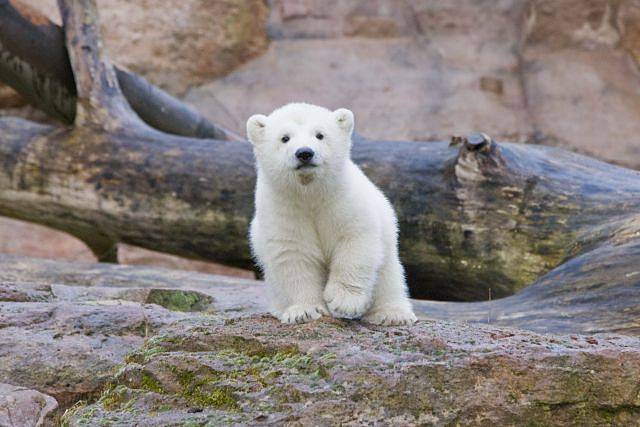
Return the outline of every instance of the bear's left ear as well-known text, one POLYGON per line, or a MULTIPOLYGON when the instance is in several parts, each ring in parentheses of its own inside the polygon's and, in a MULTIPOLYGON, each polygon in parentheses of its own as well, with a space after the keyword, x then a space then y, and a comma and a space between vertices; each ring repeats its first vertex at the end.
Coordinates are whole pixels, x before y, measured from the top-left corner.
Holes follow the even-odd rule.
POLYGON ((247 132, 247 136, 250 142, 255 145, 260 143, 264 138, 265 130, 267 121, 267 117, 261 114, 257 114, 250 117, 247 122, 246 127, 247 132))
POLYGON ((354 127, 354 114, 350 110, 343 108, 334 111, 333 113, 337 121, 339 127, 344 131, 350 135, 352 134, 354 127))

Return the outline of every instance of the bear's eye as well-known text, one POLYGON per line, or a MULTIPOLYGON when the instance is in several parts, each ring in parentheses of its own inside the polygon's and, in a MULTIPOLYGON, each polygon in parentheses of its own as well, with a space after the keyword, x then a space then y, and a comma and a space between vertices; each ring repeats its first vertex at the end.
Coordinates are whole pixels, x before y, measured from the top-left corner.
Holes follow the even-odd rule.
POLYGON ((322 140, 324 137, 325 136, 321 133, 319 131, 316 135, 316 137, 318 140, 322 140))
POLYGON ((281 140, 283 143, 287 143, 290 139, 289 136, 286 135, 282 137, 281 140))

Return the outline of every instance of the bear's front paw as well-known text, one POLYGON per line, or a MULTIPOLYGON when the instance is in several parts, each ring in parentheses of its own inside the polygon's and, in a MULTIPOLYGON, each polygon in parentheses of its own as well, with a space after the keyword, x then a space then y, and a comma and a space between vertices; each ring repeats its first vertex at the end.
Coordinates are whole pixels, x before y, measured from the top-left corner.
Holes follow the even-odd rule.
POLYGON ((328 283, 324 292, 324 298, 331 313, 334 317, 355 318, 362 316, 370 305, 371 299, 370 295, 363 289, 355 287, 348 288, 338 283, 328 283))
POLYGON ((278 317, 281 322, 289 324, 301 323, 305 323, 319 318, 323 315, 328 315, 328 312, 326 308, 323 304, 295 304, 297 305, 292 305, 283 310, 278 317))
POLYGON ((385 307, 383 308, 374 308, 364 316, 363 321, 374 324, 379 325, 391 326, 394 325, 410 325, 416 322, 417 318, 411 309, 390 307, 385 307))

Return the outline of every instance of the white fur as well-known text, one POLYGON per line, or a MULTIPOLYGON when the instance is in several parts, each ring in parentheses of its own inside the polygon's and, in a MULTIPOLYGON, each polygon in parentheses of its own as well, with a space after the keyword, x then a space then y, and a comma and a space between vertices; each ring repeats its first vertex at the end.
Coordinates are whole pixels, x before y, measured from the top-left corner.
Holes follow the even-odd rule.
POLYGON ((324 108, 296 102, 277 109, 268 116, 254 115, 247 121, 247 134, 253 145, 257 162, 256 213, 251 225, 250 238, 254 255, 264 272, 270 295, 272 313, 285 323, 298 323, 312 320, 329 313, 339 317, 358 318, 377 324, 412 324, 416 319, 407 296, 404 272, 398 256, 396 218, 392 206, 382 193, 350 159, 351 137, 354 125, 353 113, 345 108, 332 112, 324 108), (299 164, 294 152, 300 147, 310 147, 318 167, 308 170, 295 169, 299 164), (322 140, 315 138, 319 131, 325 136, 322 140), (286 144, 281 141, 284 134, 290 138, 286 144))

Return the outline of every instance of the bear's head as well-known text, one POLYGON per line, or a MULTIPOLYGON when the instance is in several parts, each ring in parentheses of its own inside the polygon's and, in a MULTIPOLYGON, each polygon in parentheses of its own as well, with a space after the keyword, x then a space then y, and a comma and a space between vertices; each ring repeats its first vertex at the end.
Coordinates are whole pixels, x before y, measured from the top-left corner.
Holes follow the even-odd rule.
POLYGON ((325 108, 305 103, 291 103, 273 111, 269 116, 258 114, 249 118, 247 122, 247 133, 249 141, 253 144, 259 171, 275 181, 287 185, 308 185, 315 181, 323 182, 341 172, 350 156, 351 138, 354 126, 354 116, 350 110, 342 109, 331 111, 325 108))

